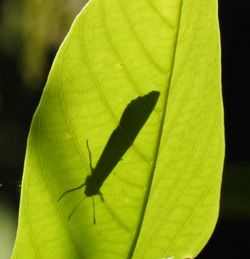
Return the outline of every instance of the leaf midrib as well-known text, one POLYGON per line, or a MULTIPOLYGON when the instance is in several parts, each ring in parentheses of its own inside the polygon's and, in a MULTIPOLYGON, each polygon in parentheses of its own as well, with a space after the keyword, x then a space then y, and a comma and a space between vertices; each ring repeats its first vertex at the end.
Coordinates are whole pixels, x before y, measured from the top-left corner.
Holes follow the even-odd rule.
POLYGON ((127 258, 127 259, 131 259, 133 257, 142 227, 147 206, 151 190, 153 180, 159 152, 160 148, 160 144, 162 136, 166 114, 168 103, 168 99, 170 91, 170 87, 172 82, 175 63, 177 50, 178 41, 180 29, 181 18, 183 6, 183 0, 181 0, 180 5, 180 10, 178 19, 177 24, 177 30, 176 35, 173 52, 172 59, 172 63, 170 68, 170 72, 166 85, 166 91, 164 97, 163 110, 160 122, 156 144, 154 154, 153 160, 149 175, 148 181, 147 188, 145 192, 145 196, 142 207, 137 227, 127 258))

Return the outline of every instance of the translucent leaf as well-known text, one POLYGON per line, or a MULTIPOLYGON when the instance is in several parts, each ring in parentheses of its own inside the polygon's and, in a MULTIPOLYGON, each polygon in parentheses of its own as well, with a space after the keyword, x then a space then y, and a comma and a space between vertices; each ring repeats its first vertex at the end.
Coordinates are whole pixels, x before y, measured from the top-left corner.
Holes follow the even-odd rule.
MULTIPOLYGON (((61 46, 53 65, 38 108, 34 116, 29 136, 24 170, 18 232, 13 258, 86 258, 90 259, 129 258, 148 259, 173 257, 177 259, 194 258, 206 243, 214 228, 218 214, 222 170, 224 155, 224 137, 220 74, 220 50, 216 0, 142 0, 138 1, 92 0, 77 17, 68 35, 61 46), (103 177, 95 187, 97 166, 113 133, 121 125, 121 119, 128 105, 152 92, 159 93, 159 97, 134 140, 130 137, 129 147, 116 158, 112 155, 109 159, 121 159, 111 168, 106 170, 105 178, 99 169, 98 177, 103 177), (62 197, 64 193, 81 185, 83 187, 67 193, 62 197), (91 186, 92 193, 85 191, 91 186), (91 157, 93 168, 89 167, 91 157), (86 180, 91 179, 92 185, 86 180)), ((126 136, 135 123, 128 123, 124 128, 126 136)), ((105 165, 109 160, 104 158, 105 165)))

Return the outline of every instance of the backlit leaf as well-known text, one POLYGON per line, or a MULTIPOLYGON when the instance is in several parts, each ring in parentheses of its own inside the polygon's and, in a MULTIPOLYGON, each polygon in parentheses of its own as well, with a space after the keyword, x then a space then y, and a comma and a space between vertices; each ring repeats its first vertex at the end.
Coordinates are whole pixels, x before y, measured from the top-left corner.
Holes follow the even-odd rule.
POLYGON ((13 258, 57 258, 118 259, 125 258, 152 259, 173 257, 177 259, 194 258, 205 245, 214 228, 218 215, 222 168, 224 156, 224 136, 220 73, 220 48, 216 0, 92 0, 77 17, 57 54, 39 105, 33 119, 29 136, 24 169, 18 231, 13 258), (89 157, 86 140, 88 140, 93 166, 95 167, 112 133, 118 125, 124 110, 130 102, 153 91, 160 93, 155 107, 133 142, 104 181, 100 189, 104 200, 98 195, 87 197, 84 192, 85 187, 69 193, 59 200, 64 192, 85 183, 86 179, 91 173, 89 157), (69 215, 82 198, 84 200, 68 220, 69 215), (93 224, 93 215, 95 211, 96 224, 93 224), (95 210, 93 210, 93 196, 95 203, 95 210))

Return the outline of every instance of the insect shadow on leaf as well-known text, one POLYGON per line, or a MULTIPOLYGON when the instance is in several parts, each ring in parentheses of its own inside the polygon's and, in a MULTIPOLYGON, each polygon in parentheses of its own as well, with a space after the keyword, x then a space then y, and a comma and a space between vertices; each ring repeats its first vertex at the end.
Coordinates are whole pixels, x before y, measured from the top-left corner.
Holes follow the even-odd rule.
MULTIPOLYGON (((68 221, 71 218, 75 211, 87 197, 92 197, 93 205, 93 223, 96 223, 95 215, 94 196, 98 194, 103 203, 104 199, 100 189, 107 178, 129 148, 133 143, 136 137, 149 117, 155 107, 160 94, 158 91, 152 91, 147 94, 139 97, 133 100, 128 104, 123 113, 118 125, 111 134, 105 147, 95 167, 92 166, 92 158, 89 146, 88 140, 86 140, 86 144, 89 156, 90 175, 88 175, 83 183, 76 187, 66 191, 59 197, 58 202, 66 195, 77 190, 79 190, 85 187, 84 193, 85 197, 78 202, 73 209, 68 217, 68 221)), ((115 216, 110 207, 108 209, 113 216, 115 216)))

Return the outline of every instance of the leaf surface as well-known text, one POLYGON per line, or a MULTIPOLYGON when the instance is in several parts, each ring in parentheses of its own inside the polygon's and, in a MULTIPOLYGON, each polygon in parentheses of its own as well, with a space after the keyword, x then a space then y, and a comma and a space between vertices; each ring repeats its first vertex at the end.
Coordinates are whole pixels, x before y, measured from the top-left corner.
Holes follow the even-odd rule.
POLYGON ((222 170, 224 155, 223 109, 222 104, 220 74, 220 50, 216 0, 126 0, 92 0, 77 17, 57 54, 39 105, 32 121, 27 147, 22 188, 18 231, 13 258, 86 258, 90 259, 129 258, 148 259, 173 257, 179 259, 196 256, 206 243, 214 228, 218 214, 222 170), (105 179, 100 189, 104 202, 99 195, 88 197, 83 188, 70 192, 58 201, 64 192, 83 184, 91 173, 89 157, 86 140, 88 140, 93 166, 95 167, 112 133, 116 128, 126 107, 132 101, 153 91, 159 92, 159 98, 154 109, 131 145, 105 179), (93 213, 97 223, 93 225, 93 213), (74 211, 69 221, 67 217, 74 211))

